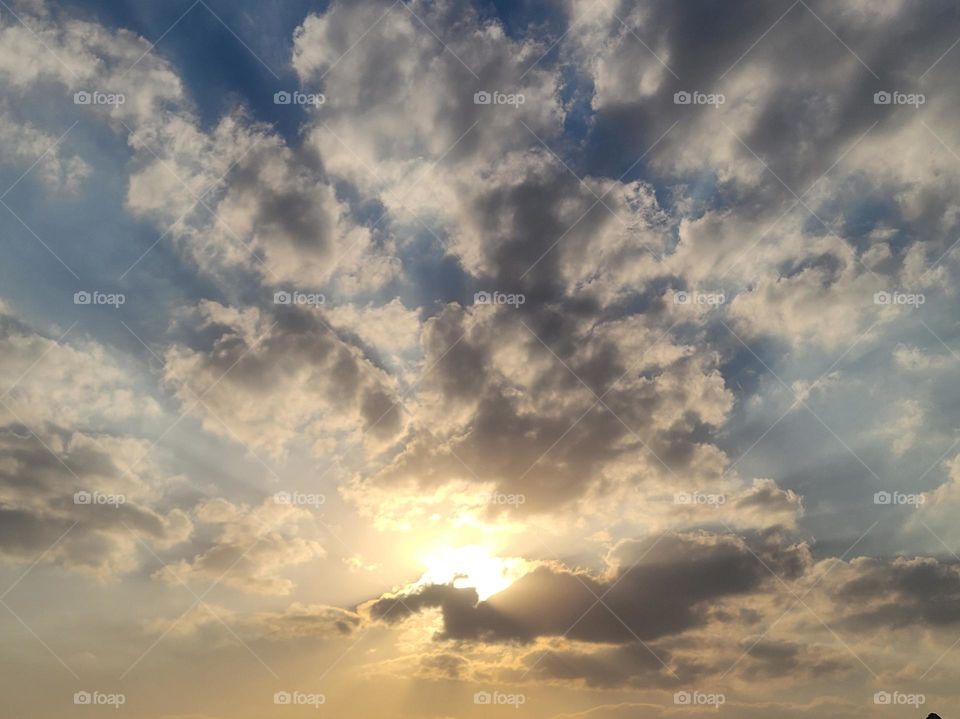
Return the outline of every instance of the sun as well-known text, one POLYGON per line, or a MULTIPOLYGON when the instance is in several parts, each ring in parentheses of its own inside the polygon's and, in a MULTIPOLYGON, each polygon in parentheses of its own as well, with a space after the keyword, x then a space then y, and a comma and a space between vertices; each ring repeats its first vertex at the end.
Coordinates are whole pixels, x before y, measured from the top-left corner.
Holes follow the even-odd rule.
POLYGON ((439 584, 450 584, 459 588, 471 587, 476 589, 480 600, 484 600, 508 587, 527 571, 527 562, 519 558, 507 558, 494 556, 487 548, 476 545, 466 545, 458 547, 443 547, 426 555, 422 560, 426 570, 416 585, 439 584))

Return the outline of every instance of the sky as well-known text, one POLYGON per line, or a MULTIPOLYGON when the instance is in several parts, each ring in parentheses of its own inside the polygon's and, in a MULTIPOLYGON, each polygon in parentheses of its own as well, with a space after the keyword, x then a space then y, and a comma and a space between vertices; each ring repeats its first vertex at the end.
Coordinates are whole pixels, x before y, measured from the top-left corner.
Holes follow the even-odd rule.
POLYGON ((309 717, 604 719, 856 719, 960 716, 960 407, 957 275, 960 270, 960 7, 947 0, 688 0, 120 0, 0 0, 0 687, 5 715, 18 719, 119 716, 135 719, 295 719, 309 717))

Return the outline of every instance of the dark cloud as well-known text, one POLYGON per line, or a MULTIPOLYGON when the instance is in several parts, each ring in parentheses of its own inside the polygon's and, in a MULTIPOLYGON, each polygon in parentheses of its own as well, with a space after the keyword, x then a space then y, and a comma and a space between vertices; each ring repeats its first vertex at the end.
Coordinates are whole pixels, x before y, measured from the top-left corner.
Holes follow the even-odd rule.
POLYGON ((676 686, 676 680, 671 674, 674 661, 670 653, 663 649, 651 649, 636 643, 614 647, 605 647, 592 651, 582 651, 574 649, 551 649, 529 653, 524 659, 531 676, 544 680, 559 680, 582 683, 590 688, 609 688, 630 686, 647 688, 676 686))
POLYGON ((914 625, 945 627, 960 622, 960 567, 954 562, 943 562, 931 557, 899 558, 890 561, 866 558, 855 560, 851 565, 856 572, 854 577, 845 581, 837 588, 839 597, 850 603, 850 609, 844 613, 846 622, 859 628, 889 627, 898 628, 914 625))
MULTIPOLYGON (((690 108, 673 105, 673 93, 679 89, 726 93, 727 107, 749 98, 752 123, 740 134, 746 144, 769 163, 776 174, 799 193, 828 168, 846 145, 879 119, 901 126, 909 115, 894 108, 877 108, 872 101, 874 91, 896 87, 908 92, 919 85, 918 79, 956 39, 945 18, 956 18, 956 9, 947 1, 930 2, 921 7, 894 2, 875 14, 862 7, 825 2, 798 4, 739 0, 714 7, 654 3, 639 10, 624 0, 605 19, 605 32, 580 38, 574 26, 571 48, 598 49, 589 42, 609 38, 625 39, 605 52, 606 61, 598 72, 614 75, 630 62, 641 71, 662 67, 650 51, 631 39, 617 18, 621 18, 662 57, 678 78, 663 70, 654 95, 641 97, 636 85, 615 84, 620 93, 604 99, 597 108, 595 136, 612 150, 609 159, 624 164, 647 147, 675 120, 691 118, 690 108)), ((955 94, 945 81, 960 60, 944 57, 921 91, 955 94)), ((656 152, 664 160, 698 129, 688 122, 656 152)), ((784 188, 775 181, 760 183, 753 190, 786 197, 784 188)), ((716 122, 718 143, 726 143, 726 130, 716 122)), ((737 157, 752 158, 745 147, 735 147, 737 157)), ((699 117, 708 120, 713 108, 701 107, 699 117)))
POLYGON ((447 653, 439 653, 437 654, 427 654, 421 657, 420 664, 424 674, 428 676, 435 676, 447 679, 457 679, 462 678, 468 665, 468 661, 464 658, 455 654, 447 653))
POLYGON ((744 644, 743 649, 747 652, 748 658, 742 666, 738 666, 738 674, 748 680, 757 680, 775 678, 795 678, 803 674, 810 678, 824 680, 833 675, 839 675, 850 671, 855 660, 848 655, 837 655, 835 648, 827 648, 795 642, 762 638, 758 640, 750 638, 744 644))
POLYGON ((289 264, 291 255, 304 265, 320 267, 322 262, 328 266, 332 263, 334 246, 339 238, 337 224, 344 209, 337 202, 333 190, 308 162, 284 146, 273 136, 260 143, 232 169, 225 183, 227 189, 220 198, 220 210, 228 216, 234 215, 248 219, 242 226, 249 233, 250 243, 264 254, 268 273, 273 262, 286 277, 292 273, 289 264))
POLYGON ((139 549, 137 537, 156 546, 166 546, 186 539, 193 525, 181 510, 156 508, 150 482, 156 480, 148 466, 132 476, 115 464, 117 459, 126 455, 132 464, 134 458, 121 440, 108 437, 95 438, 55 428, 44 440, 35 435, 23 436, 3 427, 0 431, 0 554, 14 560, 31 561, 42 555, 66 567, 101 574, 128 571, 136 566, 139 549), (95 493, 104 497, 121 497, 122 503, 76 503, 76 492, 95 493))
POLYGON ((479 306, 467 311, 454 304, 427 323, 423 338, 430 372, 424 384, 425 405, 415 422, 430 427, 415 432, 397 458, 369 481, 389 486, 409 479, 427 487, 459 477, 469 482, 493 482, 501 492, 526 495, 522 511, 539 512, 571 502, 592 491, 619 484, 612 475, 627 475, 637 483, 660 478, 674 483, 721 459, 702 435, 702 426, 721 422, 731 398, 712 365, 713 358, 667 341, 644 352, 644 338, 654 339, 655 331, 638 321, 632 328, 639 333, 636 345, 617 343, 631 328, 614 324, 600 330, 582 324, 575 319, 543 308, 531 315, 479 306))
POLYGON ((807 567, 810 560, 804 548, 778 546, 774 541, 758 542, 755 548, 734 537, 703 534, 670 535, 656 543, 652 540, 621 543, 612 556, 618 567, 607 578, 543 565, 514 582, 510 587, 484 601, 479 601, 475 590, 433 584, 399 597, 385 597, 366 605, 371 617, 393 623, 427 608, 441 608, 445 625, 439 639, 529 642, 538 637, 564 636, 573 641, 619 644, 653 640, 705 625, 709 621, 708 604, 721 598, 758 592, 772 578, 770 571, 788 579, 797 578, 807 567))

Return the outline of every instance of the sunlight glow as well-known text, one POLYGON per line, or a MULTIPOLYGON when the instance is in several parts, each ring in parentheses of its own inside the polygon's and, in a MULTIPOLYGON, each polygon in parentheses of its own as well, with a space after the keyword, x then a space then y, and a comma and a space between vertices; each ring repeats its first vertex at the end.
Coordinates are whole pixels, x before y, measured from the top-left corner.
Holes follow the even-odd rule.
POLYGON ((427 570, 416 584, 420 585, 433 584, 451 584, 459 588, 474 587, 477 591, 479 598, 483 600, 507 588, 518 578, 528 571, 528 562, 519 558, 505 558, 493 556, 487 548, 476 545, 467 545, 455 548, 445 546, 427 555, 422 561, 427 570))

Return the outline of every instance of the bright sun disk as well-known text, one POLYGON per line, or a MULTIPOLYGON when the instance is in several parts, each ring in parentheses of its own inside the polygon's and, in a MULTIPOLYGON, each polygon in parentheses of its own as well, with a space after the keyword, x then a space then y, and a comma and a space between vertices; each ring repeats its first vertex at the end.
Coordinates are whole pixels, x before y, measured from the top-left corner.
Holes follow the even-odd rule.
POLYGON ((467 545, 459 547, 444 547, 426 556, 422 562, 427 569, 416 585, 441 584, 451 584, 458 588, 474 587, 476 590, 481 601, 505 589, 527 571, 526 562, 518 558, 505 558, 493 556, 487 548, 476 545, 467 545))

